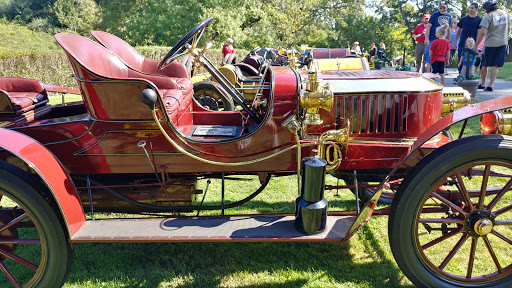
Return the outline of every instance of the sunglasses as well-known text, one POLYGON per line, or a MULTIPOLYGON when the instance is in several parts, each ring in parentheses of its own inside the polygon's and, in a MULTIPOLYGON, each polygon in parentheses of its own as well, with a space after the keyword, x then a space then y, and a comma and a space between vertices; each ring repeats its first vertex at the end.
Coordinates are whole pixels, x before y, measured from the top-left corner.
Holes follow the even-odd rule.
POLYGON ((439 6, 439 10, 446 10, 447 8, 447 6, 439 6))

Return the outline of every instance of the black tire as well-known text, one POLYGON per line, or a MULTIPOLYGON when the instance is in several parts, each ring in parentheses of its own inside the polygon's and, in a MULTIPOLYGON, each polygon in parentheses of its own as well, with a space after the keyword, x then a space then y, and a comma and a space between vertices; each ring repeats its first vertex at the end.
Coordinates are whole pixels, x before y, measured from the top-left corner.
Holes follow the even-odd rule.
POLYGON ((206 81, 202 81, 193 84, 194 90, 194 98, 199 104, 207 109, 212 110, 234 111, 235 107, 233 100, 231 97, 220 84, 214 82, 206 81))
MULTIPOLYGON (((66 233, 60 219, 48 201, 37 190, 41 185, 31 175, 12 165, 4 162, 0 162, 0 194, 1 198, 0 221, 2 226, 25 214, 28 216, 21 221, 13 224, 12 228, 6 229, 0 232, 4 236, 2 240, 11 239, 17 244, 0 244, 0 265, 4 265, 20 285, 24 287, 61 287, 66 279, 72 263, 72 249, 66 233), (10 259, 1 252, 6 250, 19 257, 30 262, 31 269, 17 261, 10 259), (23 244, 27 239, 39 240, 39 244, 23 244)), ((0 287, 17 287, 6 277, 0 277, 0 287)))
POLYGON ((389 237, 391 249, 397 263, 406 276, 418 287, 512 287, 512 265, 509 260, 503 265, 503 255, 509 255, 512 250, 511 229, 512 209, 510 189, 502 189, 509 182, 512 169, 512 140, 499 135, 479 135, 454 141, 441 147, 427 156, 409 173, 396 193, 391 209, 389 220, 389 237), (501 198, 493 205, 499 191, 505 191, 501 198), (505 239, 498 237, 496 233, 506 235, 505 239), (499 205, 505 205, 503 210, 499 205), (460 247, 455 249, 460 242, 460 247), (441 201, 442 197, 446 202, 441 201))

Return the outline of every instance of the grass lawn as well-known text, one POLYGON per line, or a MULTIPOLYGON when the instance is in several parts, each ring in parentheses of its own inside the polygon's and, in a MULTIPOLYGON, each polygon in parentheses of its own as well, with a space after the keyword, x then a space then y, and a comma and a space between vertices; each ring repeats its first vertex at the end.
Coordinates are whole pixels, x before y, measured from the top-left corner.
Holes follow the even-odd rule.
POLYGON ((500 79, 510 81, 512 81, 512 62, 506 62, 503 67, 500 67, 499 70, 497 78, 500 79))
MULTIPOLYGON (((105 244, 101 243, 89 244, 78 244, 75 249, 74 264, 65 287, 318 287, 414 287, 395 264, 388 244, 386 216, 376 216, 344 246, 337 243, 165 243, 147 244, 127 243, 105 244)), ((252 201, 232 210, 228 210, 228 214, 293 211, 296 194, 296 177, 285 177, 273 178, 265 191, 252 201)), ((337 192, 331 191, 326 192, 326 197, 329 201, 331 209, 355 209, 355 197, 349 190, 337 192)), ((234 200, 258 186, 257 181, 245 182, 227 181, 232 200, 234 200)), ((217 202, 221 185, 214 179, 204 203, 212 204, 217 202)), ((336 180, 332 177, 328 177, 329 184, 335 184, 336 180)), ((206 184, 204 180, 198 184, 203 190, 206 184)))

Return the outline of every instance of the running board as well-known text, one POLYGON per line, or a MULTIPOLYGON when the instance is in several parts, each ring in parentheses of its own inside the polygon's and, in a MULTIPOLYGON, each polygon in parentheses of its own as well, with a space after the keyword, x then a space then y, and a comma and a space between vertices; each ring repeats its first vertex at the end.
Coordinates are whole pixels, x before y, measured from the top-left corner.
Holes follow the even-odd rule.
POLYGON ((328 216, 326 228, 322 233, 311 235, 304 234, 296 230, 294 224, 295 216, 227 216, 225 217, 170 218, 109 219, 99 220, 87 220, 77 233, 70 240, 75 243, 82 242, 232 242, 255 242, 316 241, 342 241, 356 217, 350 216, 328 216))

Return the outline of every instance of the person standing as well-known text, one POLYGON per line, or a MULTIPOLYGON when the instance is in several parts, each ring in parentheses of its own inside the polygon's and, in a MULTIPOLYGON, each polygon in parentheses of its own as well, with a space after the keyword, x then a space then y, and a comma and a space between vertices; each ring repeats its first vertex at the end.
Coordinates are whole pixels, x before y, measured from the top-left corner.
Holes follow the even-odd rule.
POLYGON ((369 54, 372 60, 373 59, 374 59, 377 54, 377 49, 375 45, 375 43, 371 43, 371 48, 369 54))
POLYGON ((489 85, 483 90, 488 91, 493 91, 493 86, 498 74, 498 68, 503 66, 507 51, 508 37, 510 30, 510 22, 509 15, 504 11, 498 8, 497 4, 491 1, 487 1, 482 6, 487 13, 481 21, 481 26, 476 45, 477 47, 482 40, 485 33, 484 56, 481 71, 481 75, 482 81, 480 86, 485 87, 488 71, 488 67, 492 67, 489 85))
POLYGON ((482 18, 479 16, 477 14, 479 6, 477 2, 473 2, 469 7, 469 15, 462 17, 457 25, 458 27, 457 32, 455 36, 455 41, 459 40, 458 41, 458 57, 457 62, 459 62, 461 53, 464 48, 467 38, 477 39, 477 34, 482 18))
POLYGON ((455 55, 456 50, 458 46, 458 42, 456 42, 456 38, 455 37, 457 30, 458 21, 454 20, 452 20, 452 25, 450 31, 451 36, 450 45, 450 57, 448 66, 446 68, 446 75, 448 75, 449 66, 451 66, 453 59, 455 55))
POLYGON ((222 65, 229 64, 235 64, 236 62, 236 55, 233 44, 233 39, 229 38, 228 38, 226 43, 223 47, 222 51, 223 57, 222 65))
MULTIPOLYGON (((430 70, 430 65, 431 61, 429 53, 430 44, 436 39, 436 29, 446 24, 449 28, 452 24, 451 15, 447 13, 448 5, 447 1, 441 1, 438 7, 439 11, 434 12, 431 16, 427 25, 425 36, 425 48, 424 61, 427 62, 427 70, 430 70)), ((451 35, 448 33, 447 38, 448 42, 451 38, 451 35)), ((444 77, 444 71, 443 74, 444 77)))
POLYGON ((379 50, 377 51, 377 55, 381 60, 382 61, 386 62, 385 45, 382 41, 379 45, 379 50))
POLYGON ((440 27, 436 28, 436 38, 431 44, 429 50, 430 57, 431 59, 432 73, 436 74, 439 73, 443 87, 445 84, 445 77, 444 73, 445 65, 449 64, 450 52, 450 41, 444 37, 448 34, 449 36, 449 29, 450 29, 448 24, 445 24, 440 27))
MULTIPOLYGON (((475 63, 474 66, 474 75, 480 75, 480 73, 481 72, 477 73, 478 69, 480 69, 482 68, 483 58, 483 53, 485 38, 485 34, 482 40, 477 48, 477 52, 478 54, 476 57, 475 63)), ((480 84, 479 83, 478 89, 485 89, 485 87, 480 84)))
POLYGON ((423 56, 425 52, 425 33, 427 26, 427 24, 430 18, 430 14, 424 14, 422 18, 422 22, 417 25, 413 31, 412 36, 416 41, 415 49, 416 59, 416 72, 420 72, 420 68, 422 73, 427 72, 426 65, 425 61, 423 61, 423 56))

